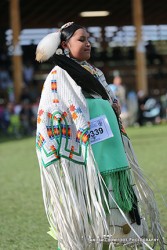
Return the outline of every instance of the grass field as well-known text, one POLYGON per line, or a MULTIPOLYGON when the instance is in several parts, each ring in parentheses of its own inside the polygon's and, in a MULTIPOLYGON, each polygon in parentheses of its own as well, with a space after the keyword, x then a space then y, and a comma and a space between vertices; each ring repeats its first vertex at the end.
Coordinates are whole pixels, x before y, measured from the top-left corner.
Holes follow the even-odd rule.
MULTIPOLYGON (((55 242, 46 232, 48 229, 48 225, 44 210, 41 191, 40 175, 35 150, 35 137, 23 139, 0 142, 0 250, 52 250, 56 250, 55 242)), ((128 128, 128 132, 136 152, 140 165, 148 177, 153 180, 153 184, 160 190, 155 192, 161 215, 162 224, 164 228, 165 232, 167 232, 167 216, 165 204, 163 202, 160 194, 161 192, 166 200, 167 196, 167 125, 137 128, 128 128)))

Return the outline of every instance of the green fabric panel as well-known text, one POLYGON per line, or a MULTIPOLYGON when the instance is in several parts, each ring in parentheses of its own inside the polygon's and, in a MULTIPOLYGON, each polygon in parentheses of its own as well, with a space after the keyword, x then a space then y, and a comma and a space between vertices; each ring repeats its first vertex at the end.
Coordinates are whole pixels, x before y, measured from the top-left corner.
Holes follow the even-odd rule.
POLYGON ((118 124, 116 116, 112 108, 110 103, 106 100, 100 99, 86 98, 88 105, 91 119, 95 118, 99 116, 104 115, 107 117, 108 121, 114 136, 103 141, 93 144, 92 147, 94 155, 100 171, 103 174, 109 174, 109 173, 127 169, 128 165, 128 163, 123 144, 118 124))

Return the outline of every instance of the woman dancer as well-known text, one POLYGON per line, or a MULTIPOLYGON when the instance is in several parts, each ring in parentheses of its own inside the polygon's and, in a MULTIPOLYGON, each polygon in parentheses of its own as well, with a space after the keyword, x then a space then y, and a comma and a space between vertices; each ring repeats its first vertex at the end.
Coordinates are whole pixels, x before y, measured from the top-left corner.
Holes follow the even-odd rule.
POLYGON ((136 249, 141 246, 152 249, 158 244, 164 249, 162 231, 159 221, 154 195, 144 179, 134 154, 130 141, 122 127, 119 115, 119 107, 112 93, 109 89, 104 76, 102 72, 87 62, 90 58, 91 46, 89 42, 89 35, 85 28, 77 24, 71 22, 62 26, 59 31, 48 35, 38 44, 36 55, 37 61, 46 61, 53 56, 55 62, 55 66, 48 75, 44 84, 39 107, 37 124, 37 152, 41 173, 43 196, 46 212, 51 230, 50 234, 57 240, 62 250, 111 249, 118 245, 127 248, 136 249), (147 242, 148 237, 153 239, 152 245, 147 242))

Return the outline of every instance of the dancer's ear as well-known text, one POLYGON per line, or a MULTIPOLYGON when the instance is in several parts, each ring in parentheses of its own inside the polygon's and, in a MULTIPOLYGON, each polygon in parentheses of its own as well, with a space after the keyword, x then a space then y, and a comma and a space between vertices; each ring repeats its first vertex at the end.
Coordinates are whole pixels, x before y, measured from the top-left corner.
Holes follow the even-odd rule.
POLYGON ((66 41, 62 41, 61 45, 63 49, 68 48, 67 43, 66 41))

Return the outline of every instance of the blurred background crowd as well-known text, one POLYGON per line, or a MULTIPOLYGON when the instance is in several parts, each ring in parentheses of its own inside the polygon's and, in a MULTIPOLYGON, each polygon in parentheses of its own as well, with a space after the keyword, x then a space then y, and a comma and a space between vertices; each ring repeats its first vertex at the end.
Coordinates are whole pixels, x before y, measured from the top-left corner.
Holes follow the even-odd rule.
MULTIPOLYGON (((141 0, 123 1, 112 2, 104 1, 103 6, 106 10, 108 17, 82 17, 81 13, 86 5, 88 10, 92 8, 84 2, 83 6, 75 6, 75 1, 71 1, 70 9, 73 9, 73 13, 62 7, 60 12, 53 16, 53 10, 57 11, 57 5, 53 6, 52 0, 49 0, 48 4, 44 2, 33 11, 32 10, 35 5, 35 0, 31 0, 29 5, 17 0, 8 1, 4 0, 0 3, 1 13, 2 22, 0 22, 1 29, 0 32, 0 136, 13 136, 17 138, 29 135, 34 135, 36 130, 36 122, 38 106, 42 88, 46 76, 54 65, 54 60, 41 64, 35 62, 35 53, 36 47, 41 38, 47 34, 59 28, 66 20, 66 15, 68 12, 68 22, 71 18, 85 26, 90 34, 90 40, 92 47, 92 54, 90 62, 102 70, 110 87, 120 103, 122 112, 121 116, 125 126, 143 126, 149 124, 158 124, 167 122, 167 26, 163 15, 167 6, 165 0, 163 3, 163 11, 159 2, 155 1, 151 2, 155 9, 151 9, 146 2, 141 0), (136 30, 131 17, 139 7, 138 3, 143 4, 143 14, 144 20, 142 26, 142 44, 139 44, 137 50, 140 53, 145 53, 146 65, 146 76, 148 84, 148 91, 137 86, 136 79, 136 43, 135 45, 137 25, 141 24, 141 20, 137 20, 136 30), (16 79, 13 75, 17 69, 14 66, 13 57, 21 57, 21 73, 22 79, 19 99, 17 98, 15 89, 17 85, 16 79), (19 29, 19 22, 16 23, 16 18, 20 15, 20 24, 24 27, 19 29), (17 16, 12 20, 12 14, 17 8, 17 16), (19 42, 14 49, 14 39, 19 42), (10 12, 11 18, 5 15, 10 12), (133 11, 130 7, 133 3, 133 11), (46 9, 47 6, 47 11, 40 12, 46 9), (132 15, 127 15, 130 11, 132 15), (121 19, 121 14, 125 17, 121 19), (19 34, 19 39, 15 34, 19 34), (155 10, 157 14, 155 19, 155 10)), ((97 6, 101 11, 102 5, 98 1, 97 6)))
MULTIPOLYGON (((50 62, 42 64, 37 64, 35 61, 35 50, 36 46, 24 46, 23 66, 22 70, 23 80, 21 93, 19 102, 15 102, 14 91, 14 87, 11 70, 12 70, 11 56, 10 56, 6 46, 0 48, 0 136, 14 136, 19 138, 25 135, 35 135, 37 112, 42 86, 47 73, 51 70, 54 65, 54 62, 50 62)), ((167 122, 167 92, 165 86, 160 89, 160 88, 152 86, 148 94, 147 94, 142 90, 136 91, 134 81, 132 74, 134 59, 135 58, 128 55, 123 54, 124 48, 122 47, 118 47, 112 50, 112 54, 109 59, 104 55, 104 51, 100 52, 93 47, 91 61, 103 70, 105 74, 108 83, 120 103, 122 112, 121 116, 125 126, 142 126, 148 124, 157 124, 167 122), (110 59, 113 65, 109 66, 110 59), (100 62, 104 62, 101 65, 100 62)), ((154 56, 149 53, 147 59, 147 63, 151 70, 154 71, 150 77, 162 85, 161 82, 167 84, 167 72, 162 72, 160 66, 167 67, 166 57, 162 55, 154 56)))

